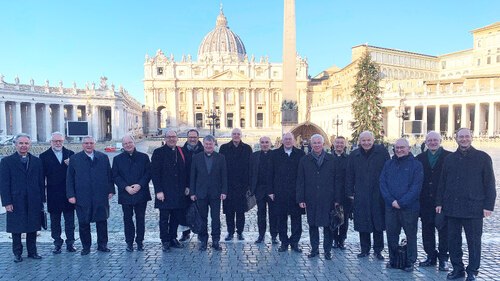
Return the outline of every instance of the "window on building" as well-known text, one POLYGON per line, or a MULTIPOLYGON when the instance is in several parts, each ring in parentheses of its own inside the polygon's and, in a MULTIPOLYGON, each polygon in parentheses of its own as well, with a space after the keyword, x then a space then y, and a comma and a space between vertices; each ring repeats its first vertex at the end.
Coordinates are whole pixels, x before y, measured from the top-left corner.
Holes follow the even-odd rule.
POLYGON ((480 66, 481 62, 481 60, 479 59, 477 59, 477 66, 480 66))
POLYGON ((227 128, 233 128, 233 113, 227 113, 227 117, 226 121, 228 122, 226 122, 227 128))
POLYGON ((487 57, 487 64, 491 64, 491 57, 487 57))
POLYGON ((242 118, 240 120, 240 126, 241 128, 245 128, 245 120, 246 119, 242 118))
POLYGON ((441 64, 442 69, 446 69, 446 61, 442 61, 441 64))
POLYGON ((163 75, 163 67, 157 67, 157 75, 163 75))
POLYGON ((203 126, 203 114, 201 113, 196 113, 195 116, 195 126, 198 128, 202 128, 203 126))
POLYGON ((499 63, 500 63, 500 56, 499 54, 496 58, 496 62, 499 63))
POLYGON ((263 126, 263 113, 257 113, 256 123, 256 127, 258 128, 262 128, 263 126))

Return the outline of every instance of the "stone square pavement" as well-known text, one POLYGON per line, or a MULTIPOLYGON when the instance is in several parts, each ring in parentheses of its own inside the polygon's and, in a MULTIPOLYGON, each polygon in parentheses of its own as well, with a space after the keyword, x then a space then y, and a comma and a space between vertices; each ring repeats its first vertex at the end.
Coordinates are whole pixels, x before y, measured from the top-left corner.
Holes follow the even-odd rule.
MULTIPOLYGON (((44 258, 39 261, 26 258, 26 252, 24 248, 24 261, 17 264, 13 262, 10 234, 5 233, 5 214, 0 214, 0 280, 190 280, 370 280, 446 280, 446 272, 440 272, 435 268, 416 268, 415 272, 409 273, 399 270, 385 268, 385 261, 378 261, 372 255, 367 258, 358 259, 356 255, 359 251, 358 234, 350 229, 346 243, 347 250, 332 249, 333 259, 329 261, 324 259, 321 245, 319 258, 308 259, 307 255, 310 251, 308 232, 305 216, 303 218, 303 232, 300 244, 304 251, 300 254, 288 251, 284 253, 277 252, 278 245, 272 245, 268 233, 265 243, 259 245, 253 244, 258 235, 256 219, 256 207, 246 214, 245 241, 221 242, 223 250, 218 253, 209 248, 207 252, 199 252, 197 238, 192 238, 183 249, 173 249, 168 253, 162 253, 158 230, 159 215, 151 201, 147 208, 145 248, 144 252, 126 252, 124 239, 121 207, 117 203, 117 195, 111 201, 111 216, 108 223, 110 253, 101 253, 96 251, 95 227, 92 225, 93 237, 93 245, 91 254, 87 256, 80 256, 81 245, 78 237, 75 245, 78 250, 75 254, 66 252, 56 255, 51 253, 53 246, 49 230, 43 230, 37 240, 38 252, 44 258)), ((485 220, 484 227, 481 269, 477 280, 500 280, 500 224, 498 210, 493 216, 485 220)), ((221 215, 222 229, 222 237, 226 236, 225 215, 221 215)), ((419 260, 425 258, 419 234, 419 260)), ((464 260, 467 265, 467 254, 465 250, 464 260)), ((385 250, 384 254, 387 260, 388 254, 385 250)), ((78 233, 76 224, 76 238, 78 233)))

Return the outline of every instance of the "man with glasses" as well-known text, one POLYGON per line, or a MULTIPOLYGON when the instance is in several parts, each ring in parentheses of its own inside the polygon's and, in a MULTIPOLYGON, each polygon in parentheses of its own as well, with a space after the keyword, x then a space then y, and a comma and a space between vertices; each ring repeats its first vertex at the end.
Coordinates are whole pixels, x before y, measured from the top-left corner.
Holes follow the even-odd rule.
POLYGON ((278 244, 277 237, 278 233, 277 226, 277 217, 275 214, 274 203, 269 196, 271 190, 269 180, 270 156, 271 141, 269 137, 264 136, 259 139, 260 147, 260 151, 253 152, 250 158, 250 188, 252 193, 255 194, 257 203, 257 219, 259 236, 255 242, 258 244, 264 241, 267 223, 266 218, 267 209, 269 209, 269 224, 272 244, 278 244))
POLYGON ((471 145, 472 141, 471 131, 467 128, 460 128, 456 134, 456 141, 459 148, 445 159, 436 199, 436 213, 443 212, 447 219, 448 235, 448 241, 450 260, 454 270, 448 274, 447 279, 454 279, 463 278, 467 272, 467 281, 475 280, 479 271, 481 252, 481 241, 483 225, 483 219, 491 216, 495 206, 496 192, 495 179, 491 157, 484 152, 476 149, 471 145), (462 245, 462 228, 464 229, 467 242, 469 262, 467 268, 464 269, 462 245))
POLYGON ((87 136, 82 139, 83 151, 77 153, 70 157, 67 173, 66 186, 66 192, 68 200, 71 204, 75 204, 79 225, 79 233, 82 246, 81 256, 89 255, 92 242, 90 223, 95 222, 97 233, 97 251, 104 252, 110 252, 108 246, 108 239, 107 220, 109 217, 109 201, 115 193, 113 178, 110 162, 108 156, 101 152, 95 150, 95 139, 91 136, 87 136))
POLYGON ((51 235, 54 240, 54 248, 52 252, 55 254, 60 254, 62 245, 64 241, 61 237, 61 214, 64 218, 64 222, 66 239, 66 248, 68 252, 76 252, 74 245, 75 238, 74 234, 75 226, 75 209, 74 205, 68 202, 66 194, 66 177, 69 161, 69 157, 75 153, 71 150, 67 149, 64 145, 65 138, 63 134, 59 132, 52 133, 50 142, 51 147, 41 154, 40 158, 42 162, 46 186, 47 202, 47 206, 50 217, 50 223, 51 235))
POLYGON ((417 258, 417 236, 419 209, 420 207, 419 200, 423 179, 423 168, 421 163, 413 157, 410 152, 410 146, 408 140, 401 138, 395 142, 395 156, 386 162, 380 176, 380 191, 385 203, 385 219, 387 230, 386 229, 389 253, 389 261, 386 267, 391 268, 396 267, 396 259, 399 242, 399 236, 402 227, 405 233, 407 242, 407 262, 404 266, 405 271, 410 272, 414 270, 414 264, 417 258))

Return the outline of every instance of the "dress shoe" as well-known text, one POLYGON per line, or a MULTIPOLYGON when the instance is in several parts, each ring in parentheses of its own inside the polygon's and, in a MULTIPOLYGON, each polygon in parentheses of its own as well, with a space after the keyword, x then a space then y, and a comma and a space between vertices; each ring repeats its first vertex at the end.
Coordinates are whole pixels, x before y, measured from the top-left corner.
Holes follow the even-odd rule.
POLYGON ((133 252, 134 251, 132 243, 128 244, 127 243, 126 251, 129 252, 133 252))
POLYGON ((83 248, 81 251, 81 255, 84 256, 89 254, 90 253, 90 249, 83 248))
POLYGON ((338 244, 338 248, 341 250, 346 250, 346 249, 345 245, 343 241, 340 241, 338 244))
POLYGON ((53 250, 52 251, 53 254, 59 254, 63 251, 61 251, 61 246, 55 246, 53 250))
POLYGON ((358 254, 357 257, 359 258, 363 258, 368 256, 370 254, 367 252, 362 252, 358 254))
POLYGON ((451 280, 465 277, 465 271, 461 270, 453 270, 452 272, 448 273, 447 278, 449 280, 451 280))
POLYGON ((245 240, 244 239, 244 237, 242 233, 238 234, 237 235, 237 239, 241 241, 245 240))
POLYGON ((332 256, 330 252, 326 252, 325 255, 325 259, 327 260, 331 260, 332 258, 332 256))
POLYGON ((313 258, 319 255, 319 252, 317 251, 313 251, 309 253, 307 257, 309 258, 313 258))
POLYGON ((202 242, 200 245, 199 250, 202 251, 206 251, 207 249, 207 244, 206 242, 202 242))
POLYGON ((414 264, 412 263, 410 263, 406 265, 403 269, 404 271, 409 272, 413 272, 414 268, 414 264))
POLYGON ((219 243, 218 242, 214 242, 213 244, 212 242, 212 248, 216 251, 221 251, 222 249, 219 243))
POLYGON ((144 251, 144 246, 142 242, 138 242, 137 245, 137 251, 144 251))
POLYGON ((20 255, 15 255, 14 262, 17 263, 24 261, 23 260, 22 256, 20 255))
POLYGON ((225 236, 225 241, 231 241, 233 238, 233 234, 227 234, 226 238, 225 236))
POLYGON ((278 252, 284 252, 288 250, 288 245, 286 245, 282 244, 278 249, 278 252))
POLYGON ((276 237, 272 237, 272 244, 278 244, 279 243, 276 237))
POLYGON ((440 259, 439 264, 439 271, 449 271, 448 262, 446 261, 441 261, 440 259))
POLYGON ((184 245, 180 243, 177 239, 174 239, 170 241, 170 246, 174 248, 183 248, 184 246, 184 245))
POLYGON ((297 246, 299 245, 291 245, 291 249, 295 252, 300 253, 302 253, 302 249, 297 246))
POLYGON ((466 277, 465 281, 472 281, 476 280, 476 278, 474 274, 467 274, 467 279, 466 277))
POLYGON ((66 249, 68 253, 69 252, 76 252, 76 248, 72 245, 67 245, 66 249))
POLYGON ((386 263, 386 268, 389 269, 395 269, 397 268, 393 265, 394 263, 390 261, 386 263))
POLYGON ((183 233, 181 239, 178 241, 182 242, 186 241, 190 239, 190 235, 188 232, 187 234, 183 233))
POLYGON ((332 246, 332 248, 337 249, 335 248, 339 248, 339 243, 336 241, 335 240, 332 246))
POLYGON ((375 253, 375 257, 379 260, 384 260, 385 259, 383 255, 379 252, 377 253, 375 253))
POLYGON ((435 266, 436 264, 436 259, 433 259, 428 257, 427 259, 421 262, 419 262, 419 266, 422 267, 426 267, 435 266))
POLYGON ((111 250, 106 246, 99 246, 97 249, 97 251, 102 252, 110 252, 111 250))
POLYGON ((264 236, 259 236, 257 240, 254 242, 257 244, 259 244, 263 242, 264 240, 264 236))
POLYGON ((169 252, 171 251, 170 246, 168 242, 164 242, 166 243, 162 243, 162 251, 165 252, 169 252))
POLYGON ((29 254, 28 257, 29 258, 38 260, 43 258, 42 257, 36 253, 32 254, 29 254))

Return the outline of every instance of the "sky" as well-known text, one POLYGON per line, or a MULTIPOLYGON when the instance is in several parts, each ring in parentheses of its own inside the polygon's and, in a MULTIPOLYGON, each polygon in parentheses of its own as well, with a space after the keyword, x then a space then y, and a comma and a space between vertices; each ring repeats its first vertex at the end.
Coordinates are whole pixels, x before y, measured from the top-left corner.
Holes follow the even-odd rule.
MULTIPOLYGON (((28 84, 31 77, 37 85, 43 85, 47 78, 54 87, 62 80, 65 87, 71 87, 74 80, 79 88, 84 88, 86 82, 99 84, 99 77, 104 76, 108 77, 108 85, 121 85, 140 102, 144 102, 143 83, 143 64, 146 53, 152 57, 159 48, 168 56, 172 54, 179 61, 184 53, 196 58, 199 45, 206 34, 214 28, 221 2, 231 30, 241 37, 249 56, 269 56, 270 62, 282 62, 283 0, 193 0, 187 1, 165 0, 119 0, 46 1, 32 0, 0 0, 0 72, 7 83, 13 83, 17 74, 21 83, 28 84)), ((313 76, 334 65, 343 67, 350 63, 352 46, 367 43, 371 45, 431 55, 440 55, 472 48, 472 30, 500 21, 500 0, 421 0, 417 1, 385 0, 372 1, 364 0, 296 0, 297 52, 309 61, 309 74, 313 76)))

